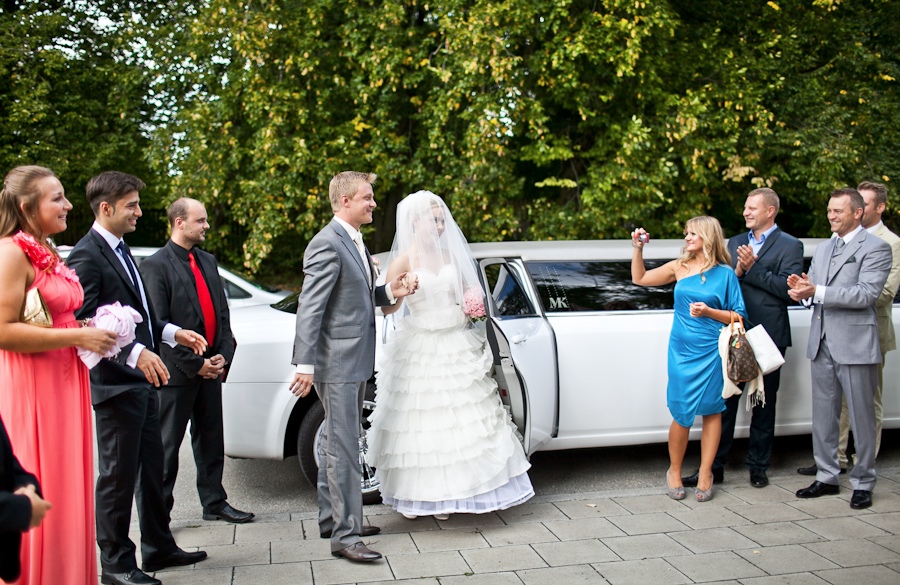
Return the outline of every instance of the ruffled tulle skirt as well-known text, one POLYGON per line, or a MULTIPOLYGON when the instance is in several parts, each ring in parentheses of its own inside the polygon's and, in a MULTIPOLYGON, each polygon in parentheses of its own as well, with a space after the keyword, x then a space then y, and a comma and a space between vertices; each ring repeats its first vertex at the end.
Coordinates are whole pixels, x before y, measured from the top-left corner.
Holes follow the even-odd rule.
POLYGON ((534 492, 526 471, 530 467, 509 416, 500 401, 495 381, 489 376, 492 361, 481 331, 463 326, 431 331, 411 326, 398 328, 392 341, 385 346, 377 382, 376 406, 370 420, 367 459, 380 483, 383 502, 403 513, 417 515, 456 513, 485 513, 519 504, 533 496, 534 492))

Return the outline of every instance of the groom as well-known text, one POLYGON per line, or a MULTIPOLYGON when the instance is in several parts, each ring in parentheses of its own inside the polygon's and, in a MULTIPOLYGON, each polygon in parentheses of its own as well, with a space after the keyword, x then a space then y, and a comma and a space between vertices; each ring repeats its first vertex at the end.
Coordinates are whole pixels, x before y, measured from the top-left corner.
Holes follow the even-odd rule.
POLYGON ((363 224, 371 223, 375 203, 372 185, 376 179, 376 174, 345 171, 332 178, 328 191, 335 218, 311 240, 304 254, 304 281, 299 303, 293 361, 297 369, 290 387, 291 392, 302 398, 309 394, 314 382, 325 411, 325 457, 320 459, 317 486, 319 506, 319 529, 322 538, 330 538, 332 555, 366 563, 380 559, 382 555, 365 547, 360 537, 378 534, 379 527, 363 526, 359 443, 361 411, 366 384, 374 372, 375 340, 374 305, 391 305, 417 289, 415 275, 403 273, 387 285, 374 287, 375 271, 359 230, 363 224))

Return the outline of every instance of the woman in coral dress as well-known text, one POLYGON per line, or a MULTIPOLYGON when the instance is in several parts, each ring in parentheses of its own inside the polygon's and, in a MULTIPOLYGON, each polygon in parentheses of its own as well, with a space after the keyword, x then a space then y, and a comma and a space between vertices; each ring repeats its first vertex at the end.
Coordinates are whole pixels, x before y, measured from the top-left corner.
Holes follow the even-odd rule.
POLYGON ((21 464, 39 478, 44 498, 53 505, 42 525, 24 535, 21 552, 22 574, 16 585, 82 585, 96 583, 97 575, 94 524, 92 438, 88 371, 78 357, 76 346, 104 354, 116 341, 115 333, 79 324, 73 313, 83 302, 83 291, 74 272, 64 266, 46 237, 65 230, 67 212, 72 208, 57 177, 48 169, 35 166, 16 167, 6 176, 0 196, 0 327, 0 411, 21 464), (54 321, 51 329, 20 322, 27 290, 38 288, 54 321))
POLYGON ((483 293, 467 243, 443 201, 430 191, 422 191, 409 195, 398 205, 396 234, 387 279, 391 279, 404 272, 414 273, 420 286, 415 294, 404 298, 404 303, 382 308, 388 314, 393 308, 397 327, 392 339, 384 348, 377 383, 376 404, 367 436, 369 448, 367 456, 379 482, 383 501, 408 518, 430 515, 445 521, 451 513, 485 513, 518 505, 535 495, 526 470, 530 467, 512 421, 501 403, 495 380, 489 375, 494 362, 482 327, 473 326, 469 317, 483 317, 483 293))

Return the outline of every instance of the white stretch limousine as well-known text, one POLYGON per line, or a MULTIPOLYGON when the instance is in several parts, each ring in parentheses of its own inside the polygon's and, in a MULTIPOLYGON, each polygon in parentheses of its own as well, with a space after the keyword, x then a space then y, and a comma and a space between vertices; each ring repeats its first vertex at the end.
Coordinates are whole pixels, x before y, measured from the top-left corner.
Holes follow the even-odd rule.
MULTIPOLYGON (((489 295, 485 325, 494 357, 494 372, 502 397, 522 435, 526 452, 665 442, 671 420, 666 404, 667 346, 673 319, 673 285, 646 289, 632 284, 630 274, 631 244, 628 240, 489 243, 472 245, 489 295)), ((280 459, 297 453, 303 473, 315 484, 317 441, 324 412, 315 395, 300 400, 287 390, 295 368, 291 365, 297 294, 275 304, 232 310, 232 326, 239 345, 223 391, 226 454, 235 457, 280 459)), ((793 345, 788 352, 779 390, 776 434, 783 435, 811 432, 811 387, 809 362, 805 356, 811 313, 798 305, 790 309, 793 345)), ((643 249, 648 268, 679 256, 684 240, 653 240, 643 249)), ((900 427, 900 394, 884 392, 884 428, 900 427)), ((884 380, 900 379, 900 364, 893 353, 888 354, 884 380)), ((364 467, 363 487, 367 501, 378 501, 377 487, 364 467)), ((749 414, 741 407, 735 436, 747 436, 749 414)), ((817 244, 826 240, 803 240, 807 266, 817 244)), ((379 329, 390 328, 390 321, 379 317, 379 329)), ((699 427, 692 430, 692 438, 699 438, 699 427)), ((894 313, 895 326, 900 318, 900 309, 894 313)))

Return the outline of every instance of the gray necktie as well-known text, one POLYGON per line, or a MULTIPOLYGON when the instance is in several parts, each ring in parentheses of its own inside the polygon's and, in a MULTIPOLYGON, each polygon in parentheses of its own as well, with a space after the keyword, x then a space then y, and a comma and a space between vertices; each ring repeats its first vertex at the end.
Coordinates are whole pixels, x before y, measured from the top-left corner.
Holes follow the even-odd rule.
POLYGON ((353 239, 359 254, 362 260, 363 265, 367 280, 371 286, 371 272, 368 268, 368 261, 363 242, 361 233, 357 233, 356 237, 353 239))

